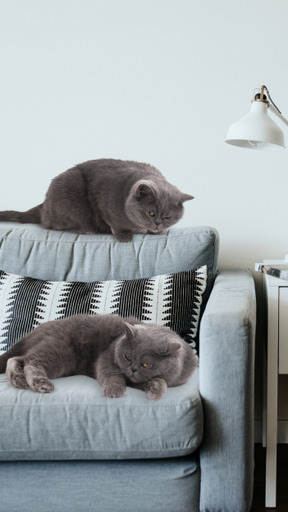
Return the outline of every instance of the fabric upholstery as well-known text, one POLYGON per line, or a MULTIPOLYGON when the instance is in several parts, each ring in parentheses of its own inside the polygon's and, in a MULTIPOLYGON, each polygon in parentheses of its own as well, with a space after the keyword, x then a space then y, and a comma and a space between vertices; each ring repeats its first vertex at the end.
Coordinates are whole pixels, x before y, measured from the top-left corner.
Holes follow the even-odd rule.
MULTIPOLYGON (((193 454, 184 457, 98 461, 54 461, 0 462, 0 475, 2 480, 1 503, 8 512, 17 512, 21 501, 21 512, 59 512, 88 512, 128 512, 153 510, 162 512, 248 512, 251 504, 253 485, 253 429, 255 298, 253 277, 246 271, 220 270, 210 297, 209 296, 216 275, 219 240, 217 231, 208 227, 174 228, 165 235, 136 235, 130 244, 119 244, 110 236, 92 236, 48 231, 38 226, 0 223, 0 267, 9 272, 49 280, 87 281, 118 279, 133 279, 197 268, 206 264, 208 268, 208 285, 204 295, 209 299, 200 324, 200 359, 199 363, 201 402, 204 409, 204 428, 203 439, 198 449, 201 471, 190 465, 189 460, 197 461, 193 454), (36 475, 39 485, 31 487, 36 475), (31 499, 31 490, 36 500, 31 499)), ((19 414, 19 401, 15 401, 14 420, 19 414)), ((26 414, 26 427, 31 429, 32 423, 26 414)), ((11 432, 5 424, 5 434, 8 438, 11 432)), ((175 412, 172 408, 170 420, 175 412)))
POLYGON ((200 454, 201 468, 201 510, 228 512, 234 511, 247 512, 251 504, 253 491, 254 415, 254 346, 256 323, 256 304, 254 284, 251 274, 244 270, 227 270, 219 273, 201 322, 200 337, 200 391, 203 403, 205 422, 205 435, 200 454))
POLYGON ((30 462, 4 462, 0 463, 1 495, 1 510, 10 512, 67 512, 199 512, 200 471, 197 457, 190 456, 181 458, 125 461, 80 461, 30 462))
POLYGON ((8 272, 36 278, 57 281, 61 280, 90 282, 99 280, 124 279, 135 279, 188 270, 206 265, 208 270, 208 296, 217 272, 217 260, 219 248, 219 239, 218 232, 212 227, 171 228, 165 235, 134 235, 132 243, 118 243, 112 235, 82 235, 66 232, 47 230, 37 225, 0 222, 0 268, 8 272))
POLYGON ((198 371, 196 370, 189 382, 182 386, 167 389, 165 396, 158 402, 149 400, 145 393, 128 387, 123 397, 115 399, 105 397, 97 380, 84 376, 67 377, 54 380, 55 390, 52 394, 41 394, 28 390, 15 389, 6 381, 4 373, 0 377, 0 460, 29 460, 126 459, 175 457, 192 453, 201 443, 203 432, 203 423, 202 406, 198 388, 198 371))

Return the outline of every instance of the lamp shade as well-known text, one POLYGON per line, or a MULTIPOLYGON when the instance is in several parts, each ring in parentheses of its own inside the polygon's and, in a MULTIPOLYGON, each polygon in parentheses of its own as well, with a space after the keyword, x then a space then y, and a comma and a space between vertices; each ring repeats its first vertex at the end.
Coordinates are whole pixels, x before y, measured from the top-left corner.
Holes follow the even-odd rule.
POLYGON ((225 140, 228 144, 240 147, 259 150, 268 149, 278 149, 285 148, 283 132, 269 116, 267 112, 268 107, 266 102, 260 101, 253 101, 251 108, 250 113, 231 125, 229 129, 225 140))

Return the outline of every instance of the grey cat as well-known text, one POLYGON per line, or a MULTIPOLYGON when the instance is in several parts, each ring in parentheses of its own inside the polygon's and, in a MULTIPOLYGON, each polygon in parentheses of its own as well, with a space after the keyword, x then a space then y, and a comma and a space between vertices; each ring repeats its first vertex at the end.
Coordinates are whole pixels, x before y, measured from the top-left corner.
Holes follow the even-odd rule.
POLYGON ((181 219, 183 215, 183 202, 193 199, 191 195, 180 192, 178 188, 167 181, 158 169, 148 164, 138 162, 109 159, 101 159, 90 161, 77 165, 55 177, 52 181, 43 203, 25 212, 19 212, 11 210, 0 212, 0 221, 9 221, 25 223, 38 223, 49 229, 71 231, 77 233, 112 233, 119 242, 127 242, 131 240, 134 233, 161 233, 181 219))
POLYGON ((150 399, 157 400, 162 398, 167 388, 184 384, 191 376, 197 364, 198 360, 191 347, 175 333, 166 327, 153 324, 144 324, 132 318, 125 319, 112 315, 75 315, 75 316, 43 323, 13 346, 10 350, 0 356, 0 374, 5 371, 10 382, 16 388, 28 388, 41 393, 53 392, 54 386, 50 379, 79 374, 95 378, 100 384, 106 397, 117 398, 125 394, 126 384, 145 391, 150 399))

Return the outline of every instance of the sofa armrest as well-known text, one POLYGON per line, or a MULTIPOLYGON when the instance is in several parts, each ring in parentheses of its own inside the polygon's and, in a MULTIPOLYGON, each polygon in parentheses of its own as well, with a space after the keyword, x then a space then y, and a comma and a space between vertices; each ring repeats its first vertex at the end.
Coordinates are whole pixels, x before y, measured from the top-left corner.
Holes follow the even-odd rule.
POLYGON ((218 274, 200 324, 200 393, 203 401, 204 417, 204 437, 200 449, 201 481, 200 510, 212 512, 247 512, 250 508, 253 490, 254 452, 254 354, 256 319, 256 303, 254 281, 250 272, 243 270, 225 270, 218 274))

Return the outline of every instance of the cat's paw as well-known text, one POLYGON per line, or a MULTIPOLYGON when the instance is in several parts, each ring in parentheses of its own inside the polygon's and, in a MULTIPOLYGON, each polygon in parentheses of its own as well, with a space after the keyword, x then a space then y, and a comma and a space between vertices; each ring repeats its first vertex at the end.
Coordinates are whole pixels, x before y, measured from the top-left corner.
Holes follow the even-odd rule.
POLYGON ((47 378, 41 376, 41 377, 36 376, 38 377, 34 377, 31 380, 30 384, 30 388, 35 391, 41 393, 50 393, 54 391, 54 384, 47 378))
POLYGON ((149 382, 149 383, 146 390, 147 395, 149 399, 156 401, 161 399, 164 395, 167 389, 167 385, 164 379, 158 378, 157 378, 149 382))
POLYGON ((160 230, 150 231, 148 229, 148 233, 151 234, 159 235, 160 234, 165 234, 167 231, 167 229, 162 229, 164 230, 160 230))
POLYGON ((104 394, 106 397, 113 398, 119 398, 123 396, 126 390, 126 386, 122 384, 116 383, 109 383, 103 388, 104 394))

